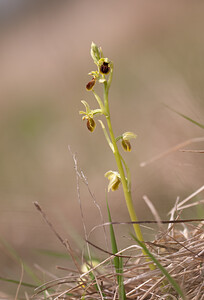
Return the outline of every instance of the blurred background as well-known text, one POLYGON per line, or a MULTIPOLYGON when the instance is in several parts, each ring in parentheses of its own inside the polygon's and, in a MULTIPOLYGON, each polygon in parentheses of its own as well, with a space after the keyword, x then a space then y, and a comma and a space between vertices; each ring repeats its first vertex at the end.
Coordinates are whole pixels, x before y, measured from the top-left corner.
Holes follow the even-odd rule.
MULTIPOLYGON (((91 190, 100 206, 105 221, 107 221, 105 198, 105 191, 108 182, 104 175, 106 171, 117 168, 99 125, 91 135, 78 112, 84 109, 80 101, 87 100, 92 108, 96 108, 97 104, 91 92, 87 92, 85 87, 90 78, 87 74, 96 68, 90 56, 90 47, 92 40, 103 48, 104 55, 114 62, 114 75, 110 95, 110 102, 113 124, 116 136, 125 131, 134 131, 138 136, 129 155, 124 152, 124 157, 130 166, 132 177, 133 199, 140 220, 154 219, 142 198, 144 194, 148 196, 158 210, 160 217, 167 220, 167 214, 174 204, 177 197, 185 198, 203 185, 204 161, 203 154, 175 152, 141 169, 140 164, 186 140, 203 136, 203 130, 168 109, 165 104, 200 123, 204 123, 204 58, 204 20, 203 15, 204 5, 203 1, 115 1, 51 1, 1 0, 0 5, 0 234, 1 240, 0 253, 1 277, 20 280, 21 266, 14 260, 5 243, 9 245, 31 268, 36 269, 36 263, 45 270, 61 277, 67 274, 56 270, 56 264, 65 266, 69 265, 69 261, 42 254, 39 250, 65 252, 63 247, 49 228, 33 205, 33 201, 38 201, 62 237, 69 238, 73 248, 77 249, 80 238, 84 239, 84 234, 77 195, 77 185, 73 159, 68 149, 68 144, 77 156, 79 168, 85 173, 91 190)), ((89 194, 85 185, 81 184, 81 198, 85 223, 89 232, 93 226, 101 223, 100 215, 89 194)), ((108 195, 113 221, 128 221, 129 217, 127 213, 121 189, 108 195)), ((104 239, 101 231, 95 230, 90 239, 99 246, 104 247, 104 239)), ((0 281, 0 291, 12 294, 17 289, 15 285, 0 281)), ((204 142, 189 145, 187 149, 204 149, 204 142)), ((198 217, 198 211, 193 208, 182 216, 198 217)), ((120 226, 118 233, 128 236, 129 228, 120 226)), ((21 287, 21 294, 25 291, 32 294, 32 289, 21 287)), ((127 242, 123 237, 119 243, 121 247, 127 242)), ((33 283, 32 279, 25 275, 24 280, 33 283)), ((197 200, 202 198, 204 194, 199 194, 197 200)))

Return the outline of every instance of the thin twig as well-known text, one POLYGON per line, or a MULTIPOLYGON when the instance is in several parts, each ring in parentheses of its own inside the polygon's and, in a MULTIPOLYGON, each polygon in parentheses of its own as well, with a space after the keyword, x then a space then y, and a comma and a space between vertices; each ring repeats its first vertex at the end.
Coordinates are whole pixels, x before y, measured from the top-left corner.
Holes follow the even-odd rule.
POLYGON ((72 258, 73 261, 79 273, 81 273, 80 268, 77 262, 73 253, 73 251, 70 245, 68 240, 64 240, 56 230, 52 224, 49 220, 47 216, 37 201, 33 202, 33 203, 37 209, 41 214, 43 218, 46 222, 50 228, 59 240, 65 247, 72 258))
MULTIPOLYGON (((122 225, 139 224, 157 224, 158 222, 154 220, 145 220, 141 221, 136 221, 134 222, 130 221, 124 222, 126 221, 119 221, 107 222, 103 224, 102 224, 97 225, 93 228, 96 229, 102 226, 108 226, 112 224, 113 225, 122 225)), ((170 220, 161 220, 160 222, 163 224, 170 224, 185 223, 196 222, 200 222, 204 221, 204 218, 197 218, 193 219, 188 219, 170 220)))
MULTIPOLYGON (((78 164, 77 160, 76 155, 71 152, 71 149, 69 145, 68 148, 73 158, 75 171, 76 172, 77 188, 77 195, 80 208, 80 210, 84 232, 86 240, 87 240, 87 232, 85 224, 81 200, 79 182, 79 178, 85 183, 90 194, 95 204, 99 210, 100 215, 103 221, 103 217, 101 212, 100 207, 97 203, 95 198, 89 187, 88 182, 83 172, 78 170, 78 164)), ((103 299, 103 295, 99 284, 95 274, 94 275, 96 282, 101 298, 102 299, 103 299)), ((88 254, 90 261, 92 261, 91 256, 91 255, 88 243, 87 244, 87 248, 88 254)), ((106 239, 106 235, 105 234, 105 239, 106 239)), ((105 233, 105 231, 103 232, 105 233)))
MULTIPOLYGON (((79 185, 78 178, 80 178, 84 184, 85 184, 92 199, 99 212, 102 224, 104 223, 104 220, 102 212, 99 204, 97 203, 95 195, 92 192, 89 186, 88 180, 83 172, 78 170, 78 165, 76 156, 77 155, 72 153, 70 146, 68 146, 68 148, 72 156, 77 177, 77 191, 80 208, 81 213, 83 222, 84 230, 86 234, 86 240, 88 237, 86 231, 83 215, 82 207, 81 203, 79 185)), ((105 227, 103 227, 105 241, 107 249, 108 249, 108 247, 107 236, 105 227)))
POLYGON ((183 149, 178 150, 181 152, 185 152, 196 153, 204 153, 204 150, 197 150, 183 149))
POLYGON ((124 255, 118 255, 108 251, 102 248, 87 240, 87 243, 91 244, 90 245, 104 253, 111 255, 115 257, 129 258, 133 257, 129 255, 130 256, 124 255))

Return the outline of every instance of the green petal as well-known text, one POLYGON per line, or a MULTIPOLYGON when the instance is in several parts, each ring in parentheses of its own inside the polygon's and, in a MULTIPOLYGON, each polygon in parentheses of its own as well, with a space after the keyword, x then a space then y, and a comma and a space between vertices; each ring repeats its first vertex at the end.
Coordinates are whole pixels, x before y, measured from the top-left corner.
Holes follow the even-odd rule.
POLYGON ((89 104, 84 100, 82 100, 81 103, 85 106, 86 110, 86 114, 88 114, 91 110, 89 104))
POLYGON ((125 132, 125 134, 124 132, 122 136, 124 140, 128 140, 134 138, 136 138, 138 136, 132 132, 125 132))

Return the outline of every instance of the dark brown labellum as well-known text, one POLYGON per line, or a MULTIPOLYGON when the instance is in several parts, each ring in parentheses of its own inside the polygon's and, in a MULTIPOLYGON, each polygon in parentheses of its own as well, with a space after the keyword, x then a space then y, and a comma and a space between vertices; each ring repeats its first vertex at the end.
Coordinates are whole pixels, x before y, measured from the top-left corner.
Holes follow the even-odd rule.
POLYGON ((90 118, 87 120, 87 127, 89 131, 93 132, 95 128, 96 125, 94 119, 90 118))
POLYGON ((130 152, 131 150, 131 145, 129 141, 127 140, 122 139, 122 145, 124 150, 130 152))
POLYGON ((88 90, 91 90, 95 84, 95 78, 91 78, 93 79, 89 82, 88 83, 86 86, 87 91, 88 90))
POLYGON ((103 62, 103 63, 100 67, 100 72, 103 74, 108 74, 110 70, 110 68, 109 63, 105 62, 103 62))

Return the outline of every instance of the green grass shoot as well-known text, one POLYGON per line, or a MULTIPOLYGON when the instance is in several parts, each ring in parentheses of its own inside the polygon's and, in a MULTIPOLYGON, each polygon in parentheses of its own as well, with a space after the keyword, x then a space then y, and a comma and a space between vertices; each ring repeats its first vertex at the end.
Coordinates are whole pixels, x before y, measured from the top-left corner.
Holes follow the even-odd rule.
MULTIPOLYGON (((114 264, 115 270, 117 274, 117 280, 119 288, 119 299, 121 300, 125 300, 126 298, 125 290, 123 282, 123 262, 122 257, 115 256, 113 260, 114 260, 114 264)), ((118 249, 115 235, 113 225, 111 224, 112 222, 112 220, 108 203, 108 200, 107 202, 107 206, 108 216, 110 224, 109 228, 110 232, 110 236, 111 240, 112 250, 113 254, 116 254, 118 251, 118 249)))
POLYGON ((191 122, 196 125, 203 129, 204 129, 204 124, 202 124, 196 121, 182 113, 181 113, 174 109, 166 105, 165 105, 166 107, 180 116, 191 122))

